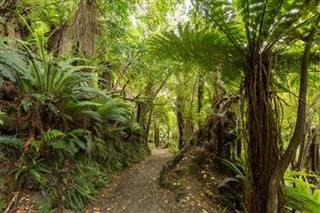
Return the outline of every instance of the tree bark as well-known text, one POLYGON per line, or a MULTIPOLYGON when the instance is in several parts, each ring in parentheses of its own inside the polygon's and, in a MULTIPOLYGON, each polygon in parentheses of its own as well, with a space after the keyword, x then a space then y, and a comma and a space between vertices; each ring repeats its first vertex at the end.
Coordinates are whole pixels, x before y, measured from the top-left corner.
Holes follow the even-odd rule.
POLYGON ((160 145, 160 141, 159 128, 156 124, 155 126, 154 133, 154 141, 155 147, 158 147, 160 145))
POLYGON ((280 154, 279 147, 280 140, 279 125, 273 107, 273 100, 275 96, 273 87, 273 83, 271 75, 271 70, 272 58, 266 55, 259 53, 259 47, 252 56, 247 58, 245 77, 246 82, 245 83, 246 96, 248 104, 247 124, 248 136, 249 134, 247 151, 248 155, 248 170, 247 175, 249 182, 247 193, 248 211, 251 212, 258 213, 265 212, 265 206, 267 205, 268 193, 268 188, 269 182, 280 154))
POLYGON ((198 87, 198 105, 197 112, 200 113, 202 109, 203 105, 202 102, 204 95, 204 76, 201 74, 199 74, 198 87))
POLYGON ((183 113, 183 98, 182 96, 178 94, 177 101, 177 113, 176 111, 177 121, 178 127, 179 137, 178 141, 179 149, 181 149, 184 142, 183 140, 184 138, 184 129, 185 125, 183 113))
MULTIPOLYGON (((11 37, 20 39, 24 39, 28 34, 28 32, 25 25, 21 22, 21 20, 18 15, 15 11, 17 6, 20 1, 21 0, 5 0, 0 3, 0 16, 2 20, 0 24, 0 36, 11 37)), ((26 14, 26 11, 22 12, 26 14)), ((13 47, 16 44, 12 44, 13 47)))
POLYGON ((281 183, 281 181, 286 170, 290 163, 294 158, 296 152, 299 145, 303 139, 305 130, 306 116, 306 100, 307 96, 308 74, 308 68, 310 53, 313 43, 314 36, 316 31, 316 27, 319 25, 320 16, 318 16, 316 22, 314 26, 308 35, 305 42, 305 47, 301 62, 300 75, 301 78, 300 83, 299 97, 298 108, 298 112, 295 129, 292 137, 290 141, 289 145, 281 159, 277 164, 275 169, 270 180, 268 192, 267 213, 273 213, 277 211, 278 207, 277 197, 276 195, 281 183))

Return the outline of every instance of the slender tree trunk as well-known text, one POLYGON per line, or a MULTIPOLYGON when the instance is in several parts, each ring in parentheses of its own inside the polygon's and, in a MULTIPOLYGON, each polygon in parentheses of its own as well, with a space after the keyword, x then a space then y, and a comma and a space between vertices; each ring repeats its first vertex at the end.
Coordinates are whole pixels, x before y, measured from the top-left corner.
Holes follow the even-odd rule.
POLYGON ((160 145, 160 141, 159 128, 156 124, 155 126, 154 135, 154 139, 155 147, 158 147, 160 145))
POLYGON ((183 113, 183 109, 184 101, 182 96, 178 94, 177 101, 177 112, 176 112, 178 128, 179 136, 178 142, 179 146, 179 149, 181 149, 183 144, 185 123, 183 113))
MULTIPOLYGON (((150 83, 146 86, 145 95, 146 101, 137 102, 137 114, 136 119, 139 124, 145 131, 145 133, 148 132, 149 115, 147 118, 147 116, 149 111, 152 103, 152 101, 150 101, 152 94, 152 84, 150 83)), ((146 134, 145 137, 147 138, 146 134)))
POLYGON ((101 80, 99 80, 99 84, 101 89, 105 89, 110 90, 112 89, 112 78, 111 67, 110 62, 109 64, 108 62, 104 64, 104 68, 105 67, 102 72, 100 76, 101 80))
MULTIPOLYGON (((312 168, 311 168, 314 173, 314 174, 319 175, 320 173, 320 152, 319 147, 320 149, 319 140, 319 133, 314 133, 316 134, 314 138, 313 139, 313 143, 312 156, 312 168)), ((315 178, 317 177, 313 178, 313 183, 316 185, 318 185, 319 182, 317 178, 315 178)))
POLYGON ((197 112, 200 113, 203 106, 202 101, 203 101, 204 93, 204 76, 200 74, 199 73, 198 88, 198 105, 197 112))
POLYGON ((277 210, 279 205, 278 200, 279 199, 276 195, 279 188, 285 172, 290 163, 293 159, 298 148, 304 136, 306 119, 306 99, 307 95, 308 75, 308 68, 310 53, 313 43, 314 36, 316 31, 316 27, 319 25, 320 16, 318 16, 315 24, 313 28, 308 35, 305 42, 305 47, 303 56, 301 62, 300 84, 299 97, 298 108, 298 112, 295 129, 292 137, 290 141, 289 145, 280 161, 276 165, 275 171, 273 173, 270 182, 268 192, 267 213, 273 213, 277 210))
POLYGON ((311 171, 315 174, 319 173, 318 172, 317 169, 318 159, 319 161, 318 154, 318 148, 317 144, 318 136, 315 136, 312 141, 312 143, 309 150, 310 162, 311 171))

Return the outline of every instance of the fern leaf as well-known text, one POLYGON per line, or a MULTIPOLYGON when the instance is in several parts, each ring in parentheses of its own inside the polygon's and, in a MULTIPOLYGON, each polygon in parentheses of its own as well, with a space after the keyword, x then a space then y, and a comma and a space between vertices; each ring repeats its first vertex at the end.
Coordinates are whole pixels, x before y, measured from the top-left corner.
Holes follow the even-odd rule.
POLYGON ((9 136, 1 135, 0 138, 0 146, 8 145, 9 146, 13 146, 17 148, 22 149, 24 146, 24 142, 16 137, 14 136, 9 136))

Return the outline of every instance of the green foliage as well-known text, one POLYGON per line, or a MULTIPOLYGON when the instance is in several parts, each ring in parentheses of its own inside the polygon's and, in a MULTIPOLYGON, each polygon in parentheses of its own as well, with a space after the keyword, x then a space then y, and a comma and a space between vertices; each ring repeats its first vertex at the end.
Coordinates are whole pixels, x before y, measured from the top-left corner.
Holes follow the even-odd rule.
POLYGON ((23 16, 30 20, 39 20, 36 22, 32 22, 31 25, 35 27, 45 23, 48 27, 53 29, 55 27, 60 23, 64 23, 70 20, 73 14, 73 9, 78 1, 72 2, 74 1, 69 1, 65 2, 63 1, 58 3, 53 0, 42 1, 34 0, 25 0, 23 1, 19 1, 16 10, 16 14, 23 14, 26 8, 31 8, 25 16, 23 16))
POLYGON ((64 192, 66 198, 65 201, 65 205, 71 209, 75 210, 79 210, 83 208, 85 203, 91 199, 93 195, 97 192, 97 188, 105 186, 107 182, 105 177, 99 168, 99 165, 95 164, 88 164, 84 165, 80 162, 76 165, 76 169, 74 172, 70 172, 70 175, 72 175, 72 179, 70 185, 65 186, 66 188, 64 192))
POLYGON ((123 101, 123 100, 115 98, 114 98, 105 102, 100 106, 97 109, 97 111, 103 119, 104 120, 108 122, 117 122, 123 124, 127 122, 129 117, 131 113, 130 113, 128 104, 123 101))
POLYGON ((224 36, 216 29, 205 26, 201 27, 202 25, 195 27, 189 24, 185 25, 178 25, 177 33, 176 31, 163 32, 161 35, 153 35, 148 41, 149 52, 156 57, 163 60, 169 60, 173 62, 178 63, 181 67, 186 66, 187 68, 186 73, 191 67, 195 67, 202 72, 213 72, 218 70, 222 75, 222 79, 227 82, 232 81, 239 83, 241 76, 242 78, 241 68, 237 62, 239 59, 239 54, 234 52, 235 49, 225 36, 224 36))
POLYGON ((17 155, 22 152, 22 149, 24 145, 24 142, 16 137, 14 136, 10 136, 0 135, 0 158, 6 156, 8 157, 17 158, 17 155))
POLYGON ((47 148, 44 150, 48 151, 48 148, 53 148, 52 153, 58 154, 60 164, 64 160, 65 156, 69 155, 73 156, 81 150, 85 151, 90 152, 92 146, 89 133, 81 129, 75 129, 69 132, 63 133, 62 131, 55 129, 50 129, 42 134, 39 139, 33 142, 33 145, 38 152, 41 146, 45 146, 47 148), (81 139, 82 136, 86 136, 82 138, 87 140, 84 140, 81 139))
MULTIPOLYGON (((244 167, 243 163, 238 163, 240 162, 234 163, 228 160, 222 158, 218 158, 219 161, 220 159, 220 162, 234 173, 234 176, 225 178, 222 183, 219 184, 218 188, 221 188, 231 183, 235 183, 240 185, 243 188, 246 183, 247 179, 244 172, 244 167)), ((234 191, 231 191, 226 193, 228 199, 235 199, 236 195, 237 196, 234 191), (233 196, 228 198, 229 193, 230 194, 234 194, 233 196)))
MULTIPOLYGON (((5 199, 3 193, 0 193, 0 211, 2 211, 5 205, 5 199)), ((4 188, 5 180, 2 178, 0 178, 0 187, 3 188, 4 188)))
POLYGON ((185 26, 179 24, 178 27, 177 32, 173 31, 165 32, 161 35, 156 35, 152 37, 148 42, 149 46, 149 51, 157 57, 163 59, 170 59, 179 62, 183 62, 189 64, 197 64, 207 68, 211 67, 212 65, 216 65, 218 59, 220 51, 225 51, 226 54, 229 51, 228 44, 224 38, 219 35, 216 31, 209 28, 196 29, 189 24, 185 26))
POLYGON ((236 176, 235 177, 241 181, 243 184, 246 178, 244 172, 244 170, 243 165, 238 163, 236 166, 236 164, 229 161, 225 159, 219 158, 218 158, 224 166, 225 166, 235 173, 236 176))
POLYGON ((42 162, 43 160, 30 159, 28 162, 26 162, 21 166, 10 171, 9 173, 10 175, 14 175, 14 177, 19 183, 20 187, 30 178, 35 183, 41 185, 47 184, 47 180, 45 176, 46 173, 51 173, 51 171, 47 169, 45 164, 42 162))
MULTIPOLYGON (((106 91, 99 90, 97 85, 98 79, 95 66, 77 66, 73 64, 92 64, 88 59, 64 57, 58 58, 46 51, 49 37, 53 36, 49 30, 53 30, 63 21, 71 20, 72 10, 76 3, 50 1, 40 2, 32 0, 27 0, 20 3, 17 8, 17 14, 23 14, 22 18, 30 34, 25 41, 14 39, 0 38, 0 85, 3 80, 9 80, 15 85, 18 91, 17 103, 18 109, 7 116, 16 116, 23 125, 17 127, 17 137, 11 136, 0 136, 0 157, 4 156, 9 160, 16 161, 20 155, 22 161, 14 164, 19 165, 10 172, 20 183, 22 188, 30 184, 41 190, 44 198, 35 204, 40 212, 48 212, 62 204, 69 208, 79 211, 84 205, 96 192, 98 188, 106 184, 105 173, 123 169, 143 159, 150 154, 147 144, 141 140, 142 129, 132 116, 132 107, 120 98, 110 97, 105 96, 106 91), (33 138, 33 133, 35 138, 30 144, 23 142, 33 138), (45 6, 42 11, 36 9, 45 6), (46 19, 34 22, 34 19, 46 19), (28 13, 24 13, 27 5, 28 13), (48 38, 44 36, 51 34, 48 38)), ((135 43, 134 36, 128 36, 121 38, 127 31, 131 21, 126 13, 132 9, 129 2, 115 2, 115 4, 98 4, 100 12, 107 10, 110 17, 101 21, 101 32, 107 32, 109 36, 98 39, 98 50, 104 53, 96 59, 101 63, 112 61, 121 68, 122 63, 126 64, 136 53, 136 47, 141 47, 141 43, 135 43), (121 13, 121 18, 114 19, 113 14, 121 13), (107 48, 104 42, 110 43, 107 48)), ((139 66, 132 60, 133 67, 137 68, 139 75, 143 76, 145 72, 140 72, 148 67, 139 66)), ((153 75, 164 75, 154 69, 153 75)), ((145 65, 142 59, 139 65, 145 65)))
POLYGON ((306 212, 315 213, 319 211, 320 207, 320 189, 317 189, 317 187, 309 182, 308 178, 315 178, 318 176, 305 173, 306 172, 287 171, 284 179, 286 183, 285 188, 285 192, 286 204, 294 209, 299 211, 306 212))
POLYGON ((3 198, 0 197, 0 210, 3 210, 4 206, 5 206, 5 202, 3 198))
POLYGON ((36 200, 35 202, 35 206, 39 213, 54 213, 57 211, 53 210, 53 206, 52 208, 51 202, 45 199, 39 199, 41 200, 36 200))
POLYGON ((179 146, 177 142, 173 141, 170 140, 167 145, 170 151, 170 152, 174 153, 178 153, 179 151, 179 146))
MULTIPOLYGON (((76 99, 85 95, 97 94, 101 95, 103 94, 89 85, 96 76, 93 73, 83 72, 84 69, 93 69, 93 67, 83 66, 75 66, 71 64, 78 60, 82 60, 78 58, 59 61, 46 53, 43 44, 43 37, 39 36, 37 40, 39 40, 38 48, 41 48, 40 55, 37 55, 32 52, 28 43, 19 40, 15 40, 21 48, 23 52, 17 50, 4 43, 8 40, 3 37, 0 41, 0 51, 3 53, 0 59, 1 64, 5 65, 1 71, 2 75, 18 85, 18 87, 21 94, 40 95, 48 96, 45 98, 55 102, 63 100, 67 98, 72 98, 76 99), (12 58, 17 59, 13 61, 10 59, 12 58)), ((40 100, 44 100, 44 97, 40 96, 40 100)))
MULTIPOLYGON (((5 114, 3 111, 2 113, 0 109, 0 126, 4 124, 4 122, 1 118, 1 116, 5 114)), ((0 82, 0 89, 2 85, 1 84, 0 82)))

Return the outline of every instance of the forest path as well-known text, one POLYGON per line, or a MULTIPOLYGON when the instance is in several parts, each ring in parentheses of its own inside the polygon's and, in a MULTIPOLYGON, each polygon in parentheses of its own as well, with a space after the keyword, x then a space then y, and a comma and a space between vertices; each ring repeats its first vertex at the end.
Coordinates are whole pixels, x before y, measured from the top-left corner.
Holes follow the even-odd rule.
POLYGON ((120 174, 119 178, 113 182, 98 194, 93 200, 85 209, 84 212, 91 213, 160 213, 183 213, 187 212, 196 213, 207 212, 194 202, 178 203, 175 198, 175 193, 171 191, 160 188, 158 181, 159 172, 164 164, 173 156, 167 149, 153 149, 151 157, 127 171, 120 174))

